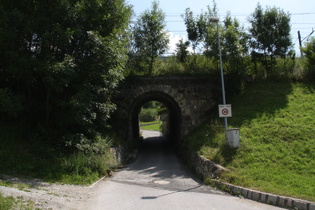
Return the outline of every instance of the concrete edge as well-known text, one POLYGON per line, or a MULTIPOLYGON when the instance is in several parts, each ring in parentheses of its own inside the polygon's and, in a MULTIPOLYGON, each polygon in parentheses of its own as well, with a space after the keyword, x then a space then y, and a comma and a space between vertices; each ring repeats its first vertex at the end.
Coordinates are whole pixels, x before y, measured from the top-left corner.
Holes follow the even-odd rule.
POLYGON ((234 185, 227 183, 221 182, 217 180, 211 178, 211 182, 215 185, 214 186, 230 194, 248 199, 259 202, 275 206, 292 209, 301 210, 315 210, 315 203, 308 201, 294 198, 290 197, 275 195, 276 194, 267 193, 250 189, 234 185))

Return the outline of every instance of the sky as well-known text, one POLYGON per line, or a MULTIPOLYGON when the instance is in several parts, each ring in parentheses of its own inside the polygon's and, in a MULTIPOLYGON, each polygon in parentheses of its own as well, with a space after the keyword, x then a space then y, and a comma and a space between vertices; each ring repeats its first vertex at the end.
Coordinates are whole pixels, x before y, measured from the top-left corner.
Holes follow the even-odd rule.
MULTIPOLYGON (((294 44, 297 55, 300 55, 299 48, 298 36, 297 32, 300 31, 302 40, 307 41, 307 37, 315 28, 315 0, 301 0, 297 1, 289 0, 258 0, 260 1, 252 0, 216 0, 216 2, 220 20, 223 20, 227 13, 230 12, 232 17, 234 17, 247 29, 249 26, 247 19, 255 10, 259 2, 264 9, 267 7, 277 7, 291 14, 291 35, 293 44, 294 44)), ((213 0, 159 0, 159 7, 162 9, 166 16, 165 20, 166 24, 166 29, 169 33, 170 39, 170 49, 167 53, 173 54, 177 42, 182 38, 187 41, 187 34, 185 25, 181 15, 185 13, 186 8, 190 8, 192 12, 196 15, 206 11, 208 5, 212 8, 213 4, 213 0)), ((127 4, 132 5, 135 15, 134 20, 147 9, 151 9, 152 1, 150 0, 126 0, 127 4)), ((315 32, 311 35, 315 36, 315 32)))

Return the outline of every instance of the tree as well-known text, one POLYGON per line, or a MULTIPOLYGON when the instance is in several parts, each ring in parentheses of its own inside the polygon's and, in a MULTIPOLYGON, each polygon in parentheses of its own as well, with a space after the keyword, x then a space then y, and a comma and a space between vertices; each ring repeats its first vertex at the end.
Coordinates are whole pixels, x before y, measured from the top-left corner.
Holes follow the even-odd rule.
POLYGON ((212 26, 212 24, 210 24, 210 18, 212 17, 216 17, 217 15, 217 9, 216 4, 217 3, 213 2, 213 9, 211 9, 208 5, 208 12, 202 13, 196 17, 194 17, 193 12, 189 10, 191 8, 187 8, 184 15, 181 16, 184 20, 189 41, 192 43, 192 47, 194 51, 195 54, 196 52, 196 48, 201 44, 205 44, 205 39, 207 38, 208 34, 208 28, 212 26))
POLYGON ((223 39, 222 42, 222 53, 223 61, 226 61, 226 70, 230 72, 240 73, 244 73, 245 66, 245 56, 248 55, 248 48, 247 44, 248 40, 248 37, 243 27, 241 27, 237 19, 232 19, 232 18, 229 12, 227 14, 224 20, 224 24, 222 34, 223 39))
POLYGON ((6 93, 5 98, 12 97, 16 100, 11 100, 22 111, 13 115, 2 109, 0 113, 7 116, 5 120, 13 120, 23 124, 31 134, 36 136, 41 135, 55 144, 61 145, 68 141, 74 145, 84 139, 93 140, 104 133, 110 113, 114 110, 115 106, 111 101, 111 96, 116 86, 122 78, 123 66, 126 59, 126 47, 125 32, 131 16, 131 7, 126 5, 123 0, 63 0, 47 1, 35 0, 31 1, 7 0, 0 0, 0 44, 1 48, 0 55, 0 91, 6 93))
POLYGON ((261 59, 267 70, 267 74, 272 71, 276 61, 276 57, 286 57, 290 51, 292 46, 290 35, 291 26, 290 28, 290 14, 286 13, 282 10, 275 7, 271 8, 267 7, 265 11, 259 3, 254 12, 250 17, 249 20, 251 27, 249 30, 251 39, 252 54, 261 59), (257 56, 260 54, 261 56, 257 56))
POLYGON ((209 20, 213 17, 216 17, 217 13, 215 2, 212 10, 209 6, 207 11, 203 16, 203 21, 207 21, 209 24, 203 23, 206 27, 204 50, 203 54, 210 58, 213 57, 218 57, 219 53, 218 44, 218 34, 220 37, 220 41, 222 60, 224 64, 225 71, 229 73, 232 72, 236 72, 240 71, 244 69, 243 62, 244 58, 247 54, 248 50, 247 41, 248 39, 244 27, 240 26, 238 20, 232 18, 230 12, 228 12, 223 22, 213 23, 209 20))
POLYGON ((307 60, 307 65, 308 71, 307 69, 307 74, 306 78, 310 78, 314 80, 315 78, 315 37, 311 37, 311 40, 308 42, 307 42, 305 47, 303 48, 302 49, 303 53, 304 53, 307 60))
POLYGON ((203 39, 204 35, 204 29, 200 26, 202 25, 198 24, 199 20, 197 19, 200 17, 195 18, 192 11, 190 11, 190 8, 187 8, 184 15, 182 15, 182 17, 184 20, 189 41, 192 43, 192 47, 195 54, 196 53, 196 49, 199 44, 203 39))
POLYGON ((188 48, 190 44, 189 41, 184 42, 182 38, 180 41, 179 39, 179 43, 176 44, 176 56, 178 60, 178 61, 183 63, 185 62, 187 57, 189 54, 188 48))
POLYGON ((166 25, 165 20, 165 15, 161 9, 159 9, 159 5, 157 1, 153 1, 151 10, 147 10, 143 13, 140 16, 137 20, 133 28, 133 42, 134 48, 133 46, 134 51, 133 53, 138 61, 144 64, 143 71, 146 71, 146 74, 152 74, 153 70, 153 66, 155 61, 157 57, 165 53, 168 48, 169 38, 165 29, 166 25))

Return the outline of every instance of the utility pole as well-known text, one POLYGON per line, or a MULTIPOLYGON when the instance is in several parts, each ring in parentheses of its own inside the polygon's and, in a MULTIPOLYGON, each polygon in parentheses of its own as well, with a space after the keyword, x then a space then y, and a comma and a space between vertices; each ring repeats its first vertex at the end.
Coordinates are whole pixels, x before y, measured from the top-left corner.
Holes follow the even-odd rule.
POLYGON ((300 31, 298 31, 298 34, 299 44, 301 57, 303 57, 302 43, 301 38, 300 31))
POLYGON ((300 31, 298 31, 298 36, 300 49, 301 57, 303 57, 302 42, 303 41, 306 39, 308 39, 315 31, 313 28, 312 31, 312 32, 302 40, 301 39, 300 31))

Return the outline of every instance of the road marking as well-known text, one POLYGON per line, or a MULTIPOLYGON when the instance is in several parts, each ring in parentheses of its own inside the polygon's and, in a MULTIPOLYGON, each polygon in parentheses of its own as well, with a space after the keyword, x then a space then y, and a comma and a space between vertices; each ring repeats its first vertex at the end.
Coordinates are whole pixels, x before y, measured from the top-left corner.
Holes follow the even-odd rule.
POLYGON ((154 183, 162 185, 166 185, 170 183, 170 181, 160 180, 156 181, 154 181, 154 183))

